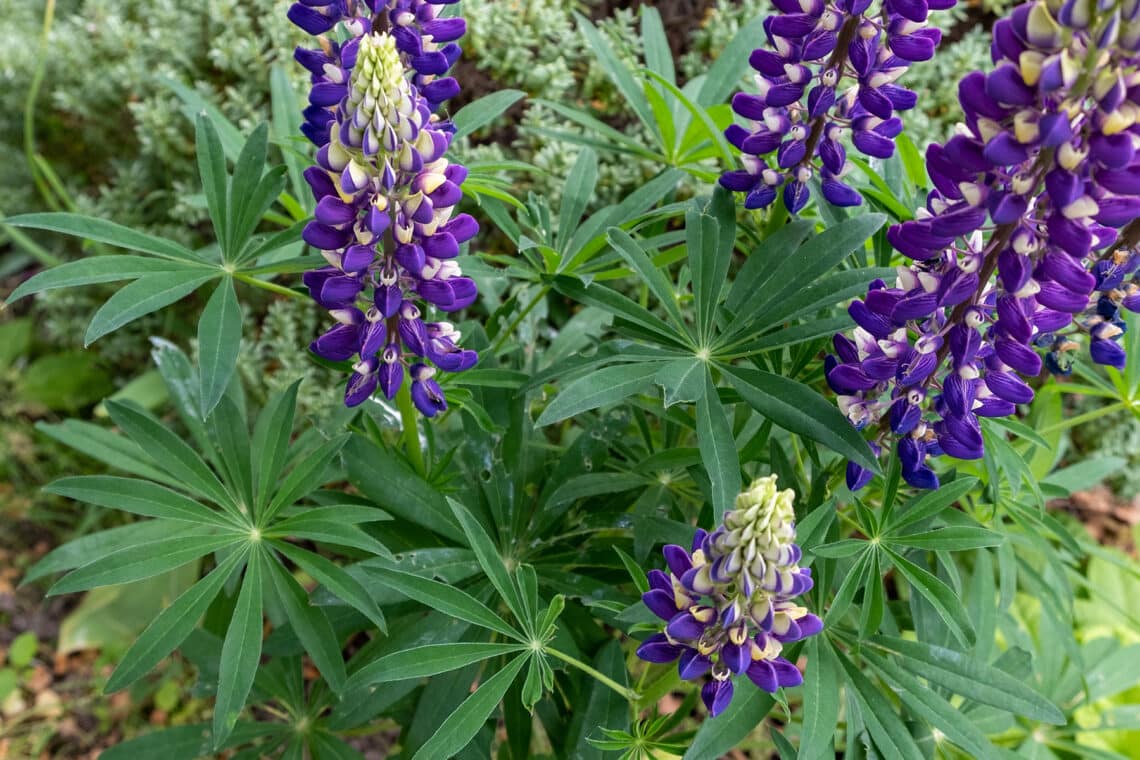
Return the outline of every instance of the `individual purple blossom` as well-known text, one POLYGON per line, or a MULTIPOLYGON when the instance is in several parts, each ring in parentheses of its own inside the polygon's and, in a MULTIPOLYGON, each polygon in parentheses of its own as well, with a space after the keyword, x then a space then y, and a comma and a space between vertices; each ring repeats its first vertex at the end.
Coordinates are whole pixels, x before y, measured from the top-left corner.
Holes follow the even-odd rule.
POLYGON ((734 692, 732 677, 743 674, 761 688, 773 693, 782 686, 798 686, 803 678, 795 665, 781 656, 782 646, 822 631, 822 621, 792 600, 812 587, 811 569, 798 567, 802 552, 795 542, 794 491, 777 491, 775 474, 759 479, 735 500, 735 508, 725 514, 723 524, 710 534, 698 529, 688 552, 675 544, 663 548, 669 572, 655 569, 647 573, 650 589, 642 597, 646 606, 665 622, 664 630, 643 642, 636 653, 644 660, 656 663, 678 662, 679 675, 686 680, 703 680, 701 697, 713 717, 728 707, 734 692))
POLYGON ((410 376, 412 401, 424 416, 432 417, 448 408, 435 371, 460 372, 476 364, 476 352, 460 348, 460 333, 447 321, 429 321, 428 311, 455 312, 468 307, 477 297, 475 282, 463 276, 456 259, 461 245, 476 236, 479 227, 471 215, 455 213, 468 170, 446 159, 454 127, 435 113, 440 103, 458 93, 456 80, 444 76, 460 54, 456 41, 466 30, 462 18, 439 18, 439 8, 446 3, 421 0, 374 0, 370 2, 303 0, 290 8, 289 18, 318 38, 318 49, 298 48, 296 58, 313 76, 302 132, 317 146, 316 163, 304 173, 317 201, 314 218, 303 230, 304 241, 321 251, 329 266, 306 273, 303 279, 314 299, 339 323, 312 342, 311 351, 329 361, 353 361, 344 403, 355 407, 378 391, 391 400, 410 376), (339 25, 343 31, 337 41, 323 35, 339 25))
POLYGON ((743 169, 725 172, 719 180, 724 187, 745 194, 744 206, 752 210, 769 206, 781 190, 786 208, 797 214, 809 200, 809 181, 818 170, 823 197, 834 206, 859 206, 862 195, 842 180, 850 169, 843 138, 846 133, 857 150, 874 158, 889 158, 903 125, 896 113, 914 108, 918 95, 896 83, 912 62, 930 60, 941 38, 941 31, 925 26, 929 11, 951 9, 956 0, 884 0, 872 8, 872 0, 772 0, 779 13, 769 16, 764 23, 768 46, 754 50, 749 60, 756 73, 757 93, 737 92, 731 105, 748 126, 733 123, 725 132, 727 139, 742 152, 743 169), (766 158, 775 152, 775 168, 766 158))
MULTIPOLYGON (((1009 416, 1035 396, 1028 381, 1043 370, 1067 374, 1081 334, 1086 334, 1093 362, 1122 368, 1126 357, 1119 340, 1126 327, 1120 309, 1140 309, 1136 274, 1140 266, 1140 72, 1140 2, 1133 0, 1105 9, 1083 0, 1054 4, 1039 0, 1020 6, 994 26, 992 50, 995 66, 989 73, 973 72, 960 81, 959 98, 966 122, 948 142, 928 148, 925 162, 934 188, 914 219, 890 227, 887 240, 914 263, 900 268, 893 286, 879 280, 848 311, 858 326, 850 337, 837 334, 825 371, 842 409, 856 428, 872 430, 877 448, 893 438, 905 481, 919 488, 939 487, 928 457, 944 453, 960 459, 978 459, 985 453, 980 418, 1009 416)), ((851 489, 865 485, 869 475, 856 465, 847 469, 851 489)))

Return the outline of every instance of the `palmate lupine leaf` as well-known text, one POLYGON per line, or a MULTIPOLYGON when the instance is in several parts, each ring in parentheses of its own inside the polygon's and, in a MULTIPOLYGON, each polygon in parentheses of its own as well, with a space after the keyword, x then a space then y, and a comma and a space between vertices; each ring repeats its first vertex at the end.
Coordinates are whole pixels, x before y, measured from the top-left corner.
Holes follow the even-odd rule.
POLYGON ((234 727, 246 701, 253 684, 262 650, 263 570, 266 559, 256 546, 250 555, 241 587, 222 647, 219 668, 219 678, 213 718, 213 740, 215 750, 219 749, 234 727))
POLYGON ((655 375, 664 365, 660 362, 639 362, 602 368, 574 381, 561 390, 540 415, 537 422, 539 426, 552 424, 599 407, 620 402, 631 395, 644 392, 652 386, 655 375))
POLYGON ((866 442, 832 403, 807 386, 783 376, 743 367, 722 367, 725 377, 749 405, 782 428, 808 439, 817 441, 875 471, 879 469, 878 463, 866 442))
POLYGON ((271 546, 324 586, 333 594, 366 617, 383 632, 387 629, 385 617, 373 598, 359 581, 339 566, 322 556, 300 548, 287 542, 275 539, 268 542, 271 546))
POLYGON ((703 465, 710 480, 714 520, 720 520, 726 511, 731 508, 733 500, 741 489, 741 477, 738 451, 727 412, 721 403, 711 374, 706 366, 704 377, 705 389, 697 403, 696 414, 697 441, 703 465))
POLYGON ((737 686, 738 692, 730 704, 717 719, 704 721, 684 755, 684 760, 703 760, 707 758, 719 757, 737 747, 765 718, 775 703, 773 695, 757 687, 749 679, 739 679, 737 686))
POLYGON ((871 646, 898 656, 897 665, 915 674, 972 700, 1042 722, 1060 725, 1066 722, 1064 714, 1050 701, 1020 680, 998 669, 975 660, 965 654, 931 644, 879 635, 870 641, 871 646))
POLYGON ((198 323, 199 371, 201 385, 200 398, 202 418, 209 417, 224 393, 235 371, 242 333, 242 316, 232 278, 226 276, 218 285, 207 303, 198 323))
POLYGON ((245 561, 248 551, 241 550, 233 552, 210 573, 185 591, 158 615, 140 635, 124 656, 106 684, 104 694, 117 691, 130 685, 146 674, 183 642, 188 637, 226 582, 245 561))
POLYGON ((470 642, 453 642, 444 644, 433 644, 415 647, 386 655, 369 663, 353 673, 346 684, 345 691, 350 692, 378 683, 423 678, 457 669, 495 657, 523 651, 526 647, 521 644, 470 642))
POLYGON ((82 565, 65 576, 50 589, 48 595, 55 595, 83 591, 102 586, 123 584, 155 576, 189 563, 215 551, 244 541, 244 537, 238 534, 206 535, 192 532, 177 522, 167 526, 166 537, 140 544, 131 545, 82 565))
POLYGON ((508 571, 499 552, 491 538, 482 525, 464 505, 452 498, 447 498, 448 504, 459 523, 467 540, 485 574, 517 619, 523 624, 524 630, 530 631, 533 621, 532 616, 527 614, 526 600, 508 571))
POLYGON ((824 635, 809 638, 805 645, 805 653, 809 663, 804 675, 803 694, 804 704, 811 707, 804 710, 802 733, 797 757, 801 760, 814 760, 818 758, 834 756, 834 738, 839 716, 839 698, 841 683, 840 670, 829 641, 824 635))
POLYGON ((462 704, 447 717, 428 741, 421 746, 413 756, 413 760, 433 760, 437 758, 450 757, 467 745, 498 706, 512 683, 528 660, 527 656, 518 656, 480 685, 476 691, 464 700, 462 704))
POLYGON ((154 417, 137 406, 121 402, 107 402, 107 409, 114 423, 126 433, 129 438, 154 457, 157 465, 176 478, 182 486, 233 512, 232 500, 223 484, 193 449, 167 427, 154 417))
POLYGON ((83 502, 148 517, 163 518, 232 530, 241 526, 223 513, 210 509, 178 492, 144 480, 111 476, 77 476, 59 479, 46 486, 45 491, 83 502))
POLYGON ((486 95, 464 106, 452 115, 451 120, 455 128, 454 136, 456 140, 471 134, 494 121, 501 116, 512 106, 520 100, 526 97, 526 93, 519 90, 509 89, 501 89, 486 95))
POLYGON ((461 589, 449 584, 389 567, 369 565, 366 571, 380 582, 412 600, 455 618, 498 632, 521 641, 526 637, 477 599, 461 589))
POLYGON ((316 666, 333 691, 339 693, 344 690, 347 677, 338 637, 324 609, 310 604, 308 596, 304 589, 278 561, 271 560, 266 563, 276 597, 281 604, 289 623, 316 666))
POLYGON ((102 219, 70 213, 34 213, 4 219, 4 224, 16 227, 57 232, 122 248, 146 253, 173 262, 188 264, 209 264, 196 253, 176 242, 145 233, 102 219))
POLYGON ((134 279, 153 274, 175 272, 201 273, 205 269, 213 269, 207 265, 130 255, 108 255, 80 259, 61 264, 38 273, 20 284, 5 301, 10 304, 27 296, 51 290, 94 284, 134 279))
POLYGON ((88 326, 84 339, 84 345, 88 346, 101 337, 139 318, 171 304, 190 294, 206 283, 221 276, 221 271, 191 269, 170 271, 142 276, 117 291, 97 310, 88 326))

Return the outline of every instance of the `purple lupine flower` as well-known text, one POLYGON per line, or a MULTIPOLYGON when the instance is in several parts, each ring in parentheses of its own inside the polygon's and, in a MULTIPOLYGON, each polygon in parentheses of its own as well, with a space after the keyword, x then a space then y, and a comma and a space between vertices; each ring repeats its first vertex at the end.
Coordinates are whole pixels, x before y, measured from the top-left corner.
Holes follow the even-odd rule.
POLYGON ((765 208, 782 192, 787 210, 797 214, 809 200, 808 183, 818 167, 822 193, 828 202, 839 207, 860 205, 861 195, 842 180, 850 168, 842 138, 848 132, 854 148, 874 158, 889 158, 903 123, 895 114, 915 107, 917 95, 896 83, 912 62, 930 60, 941 38, 941 31, 925 26, 929 11, 951 9, 956 0, 884 0, 872 10, 872 0, 773 0, 779 12, 764 20, 768 46, 754 50, 750 58, 758 93, 737 93, 732 102, 733 109, 748 125, 733 124, 725 132, 727 139, 742 152, 743 169, 726 172, 719 180, 729 190, 745 193, 745 208, 765 208), (765 158, 775 152, 775 167, 765 158))
MULTIPOLYGON (((1126 328, 1120 309, 1139 309, 1140 229, 1140 2, 1130 0, 1106 10, 1084 0, 1068 0, 1058 6, 1039 0, 1020 6, 993 27, 994 69, 987 74, 972 72, 961 81, 958 93, 966 122, 948 142, 928 148, 925 161, 934 189, 914 219, 889 228, 888 240, 913 263, 900 269, 893 287, 876 280, 863 300, 854 302, 848 311, 858 326, 851 337, 837 335, 826 374, 844 412, 856 427, 873 430, 876 445, 885 448, 893 437, 905 480, 918 488, 936 488, 939 482, 927 458, 942 453, 961 459, 980 459, 984 450, 980 418, 1009 416, 1035 395, 1027 381, 1041 372, 1068 373, 1079 334, 1087 334, 1092 361, 1121 368, 1125 358, 1119 338, 1126 328)), ((847 473, 852 489, 867 483, 867 474, 856 466, 847 473)))
POLYGON ((329 266, 306 273, 303 279, 314 299, 339 323, 312 343, 311 351, 330 361, 354 360, 344 402, 353 407, 379 391, 392 400, 408 374, 414 403, 429 418, 447 408, 435 371, 458 372, 475 365, 477 354, 459 347, 460 333, 448 322, 427 321, 428 308, 451 313, 468 307, 478 295, 473 280, 463 276, 455 259, 462 244, 477 235, 478 225, 468 214, 455 214, 467 170, 445 159, 454 128, 433 112, 459 89, 454 79, 444 76, 460 55, 456 41, 466 32, 463 19, 438 17, 439 7, 452 1, 404 0, 303 0, 290 9, 290 19, 317 36, 342 24, 345 42, 319 36, 319 49, 297 49, 296 58, 313 76, 302 132, 317 145, 316 164, 304 173, 317 202, 314 218, 302 232, 306 242, 321 251, 329 266))
POLYGON ((678 662, 679 675, 686 680, 705 679, 700 695, 714 718, 730 704, 734 689, 732 677, 744 674, 761 688, 773 693, 782 686, 798 686, 803 678, 795 665, 781 656, 782 646, 822 631, 822 621, 792 600, 813 586, 810 569, 797 566, 802 554, 795 542, 794 491, 777 491, 775 474, 759 479, 735 500, 735 508, 725 514, 723 524, 710 534, 698 529, 689 551, 673 544, 663 548, 669 572, 654 569, 648 573, 650 588, 642 597, 647 607, 665 622, 664 629, 641 644, 637 654, 644 660, 657 663, 678 662))

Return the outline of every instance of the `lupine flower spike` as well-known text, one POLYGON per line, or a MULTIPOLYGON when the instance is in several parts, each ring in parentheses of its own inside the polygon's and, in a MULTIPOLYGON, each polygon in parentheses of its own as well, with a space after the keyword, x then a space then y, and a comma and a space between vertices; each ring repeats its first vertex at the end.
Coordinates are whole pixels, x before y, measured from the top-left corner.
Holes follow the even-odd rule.
POLYGON ((665 622, 664 631, 649 638, 638 649, 639 658, 656 663, 678 662, 679 675, 686 680, 704 679, 700 696, 713 717, 725 710, 734 693, 732 677, 743 674, 767 692, 802 683, 802 677, 796 666, 781 656, 783 645, 819 633, 823 622, 793 600, 813 587, 810 569, 797 566, 802 552, 795 542, 794 491, 778 491, 774 475, 759 479, 735 500, 735 508, 725 514, 723 524, 710 534, 698 529, 689 551, 675 544, 663 548, 669 572, 653 569, 647 574, 651 589, 642 596, 646 606, 665 622))
POLYGON ((727 172, 719 180, 724 187, 745 194, 744 207, 754 209, 768 207, 782 190, 786 209, 797 214, 809 201, 809 183, 818 165, 822 192, 827 201, 838 206, 859 206, 862 196, 842 180, 850 168, 842 139, 846 132, 857 150, 874 158, 889 158, 903 126, 896 113, 914 108, 918 95, 896 83, 911 63, 931 59, 942 35, 938 29, 925 26, 930 11, 951 9, 956 0, 850 0, 772 0, 780 13, 767 17, 764 26, 769 46, 753 51, 750 59, 759 93, 737 93, 732 102, 733 110, 749 124, 749 129, 735 123, 726 130, 726 138, 743 153, 743 169, 727 172), (771 167, 765 158, 774 151, 776 167, 771 167))
POLYGON ((303 0, 290 8, 289 19, 316 36, 341 25, 348 39, 342 43, 320 35, 318 49, 298 48, 296 58, 313 76, 302 132, 318 146, 317 164, 304 173, 317 202, 315 218, 303 231, 305 241, 321 251, 329 265, 303 276, 313 298, 339 323, 314 341, 310 350, 330 361, 355 360, 344 398, 348 406, 360 405, 378 389, 391 400, 409 374, 413 401, 422 414, 431 417, 448 408, 435 371, 459 372, 475 365, 477 354, 459 347, 460 335, 449 322, 425 322, 427 307, 453 313, 471 304, 477 296, 474 281, 463 276, 455 260, 461 244, 473 238, 479 227, 469 214, 454 215, 467 169, 444 158, 454 129, 434 111, 459 90, 456 81, 444 75, 461 53, 456 41, 466 32, 462 18, 436 18, 443 3, 413 0, 303 0))
MULTIPOLYGON (((866 297, 848 309, 858 327, 851 337, 836 335, 826 375, 850 421, 859 428, 873 430, 876 445, 887 449, 892 438, 907 482, 919 488, 936 488, 939 481, 926 458, 943 453, 966 460, 984 455, 980 417, 1006 417, 1035 396, 1027 381, 1042 370, 1066 374, 1083 334, 1093 362, 1122 368, 1125 358, 1119 338, 1126 328, 1120 309, 1140 310, 1140 250, 1140 54, 1140 0, 1098 5, 1094 0, 1038 0, 1020 6, 993 28, 992 54, 996 65, 989 73, 973 72, 960 81, 959 97, 966 122, 948 142, 928 148, 925 161, 934 189, 914 219, 891 227, 887 239, 914 263, 900 268, 894 285, 874 281, 866 297)), ((850 464, 847 483, 854 489, 865 484, 870 474, 850 464)))

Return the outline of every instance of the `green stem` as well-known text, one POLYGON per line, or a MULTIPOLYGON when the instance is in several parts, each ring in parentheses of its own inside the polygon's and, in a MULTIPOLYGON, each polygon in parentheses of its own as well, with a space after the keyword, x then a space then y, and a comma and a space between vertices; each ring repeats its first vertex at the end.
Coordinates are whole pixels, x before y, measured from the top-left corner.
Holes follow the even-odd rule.
POLYGON ((1127 408, 1127 404, 1123 402, 1119 402, 1082 414, 1047 427, 1037 432, 1042 435, 1055 431, 1068 429, 1114 413, 1127 408))
POLYGON ((281 295, 297 298, 308 298, 305 294, 298 291, 239 272, 233 272, 232 275, 235 279, 247 284, 281 295))
POLYGON ((419 436, 417 414, 412 401, 410 391, 410 382, 403 382, 397 394, 397 403, 401 418, 403 430, 403 436, 408 456, 414 469, 420 476, 425 477, 427 473, 419 436))
POLYGON ((11 241, 14 244, 23 249, 43 266, 48 267, 54 266, 64 263, 61 259, 45 249, 18 229, 2 223, 5 215, 0 211, 0 227, 11 241))
POLYGON ((46 69, 47 53, 49 38, 54 18, 55 0, 47 0, 45 5, 43 26, 38 48, 38 63, 33 73, 25 103, 24 122, 24 146, 26 159, 35 185, 44 199, 53 210, 58 210, 58 205, 52 195, 51 189, 38 169, 35 159, 36 155, 35 136, 35 106, 46 69))
POLYGON ((498 336, 488 352, 489 356, 494 357, 514 332, 519 325, 548 293, 550 289, 550 285, 544 285, 534 297, 520 313, 515 318, 498 336))
POLYGON ((549 647, 544 647, 544 652, 581 670, 624 697, 631 702, 635 702, 640 698, 637 692, 620 684, 591 666, 569 655, 549 647))

